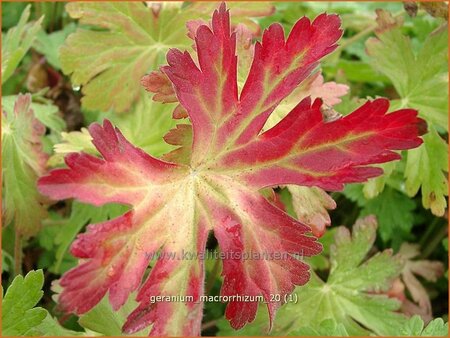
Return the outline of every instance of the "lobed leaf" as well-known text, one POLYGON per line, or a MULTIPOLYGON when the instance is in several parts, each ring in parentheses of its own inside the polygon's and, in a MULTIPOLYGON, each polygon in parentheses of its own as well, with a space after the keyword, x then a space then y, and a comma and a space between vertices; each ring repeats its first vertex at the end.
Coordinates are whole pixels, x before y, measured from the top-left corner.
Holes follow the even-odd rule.
MULTIPOLYGON (((286 40, 281 25, 272 25, 263 33, 262 42, 256 44, 253 62, 243 88, 239 94, 237 79, 236 34, 231 32, 229 13, 224 4, 214 12, 211 25, 200 25, 194 34, 198 60, 194 61, 189 53, 173 49, 166 55, 169 65, 161 68, 171 82, 178 100, 188 114, 192 127, 180 126, 165 137, 169 143, 182 146, 177 154, 158 159, 135 147, 107 120, 102 125, 94 124, 88 129, 101 158, 82 153, 69 154, 66 158, 67 168, 55 170, 39 180, 40 191, 54 199, 73 198, 98 206, 108 203, 118 203, 130 206, 131 210, 117 218, 89 226, 86 232, 78 236, 71 249, 72 254, 81 259, 80 265, 62 276, 60 303, 65 310, 81 314, 92 308, 108 293, 113 310, 119 309, 134 290, 139 289, 136 299, 139 303, 123 326, 124 333, 134 333, 152 324, 151 335, 199 335, 202 315, 205 246, 208 233, 213 230, 222 254, 224 280, 221 295, 228 298, 226 316, 236 330, 255 319, 259 300, 266 301, 271 324, 277 310, 297 285, 303 285, 310 279, 309 267, 301 258, 319 254, 321 247, 308 226, 290 217, 261 194, 259 189, 287 184, 320 187, 326 189, 341 189, 344 183, 363 181, 382 172, 367 165, 399 159, 399 155, 392 151, 417 147, 421 143, 417 128, 422 122, 415 111, 406 109, 387 114, 389 101, 381 99, 369 102, 348 116, 331 122, 323 121, 320 100, 303 99, 287 116, 271 129, 261 132, 267 119, 280 102, 311 74, 322 57, 334 50, 341 34, 339 18, 335 15, 320 14, 313 22, 306 18, 300 19, 286 40), (140 284, 150 261, 157 258, 146 281, 140 284), (252 297, 250 302, 240 299, 236 295, 252 297), (280 299, 271 300, 271 294, 280 294, 280 299), (178 296, 178 301, 166 301, 172 296, 178 296), (186 155, 191 144, 191 157, 186 155)), ((378 278, 365 284, 375 287, 381 285, 390 270, 385 270, 378 278)), ((384 263, 374 259, 373 265, 384 263)))
MULTIPOLYGON (((142 90, 138 82, 145 73, 161 64, 168 49, 173 47, 188 48, 191 42, 183 31, 185 22, 193 17, 207 17, 214 4, 200 3, 184 7, 167 3, 148 6, 141 2, 115 2, 106 4, 99 2, 72 2, 65 7, 71 18, 78 19, 81 25, 91 25, 92 28, 80 28, 67 39, 60 51, 62 70, 70 76, 74 85, 81 85, 84 96, 81 101, 86 109, 105 111, 112 110, 118 113, 127 112, 140 97, 142 90)), ((260 16, 269 15, 274 8, 268 3, 250 4, 244 11, 239 4, 232 4, 233 10, 239 19, 249 16, 260 16)), ((250 19, 245 20, 254 28, 260 27, 250 19)))
POLYGON ((448 68, 447 64, 448 54, 448 36, 446 27, 442 27, 428 36, 419 52, 415 53, 410 40, 401 32, 401 24, 392 18, 389 13, 379 10, 377 19, 379 26, 376 38, 369 39, 366 44, 368 53, 371 57, 373 66, 388 77, 391 81, 400 97, 400 99, 392 101, 395 108, 402 108, 408 106, 418 110, 419 114, 428 122, 430 131, 424 138, 424 145, 409 154, 405 170, 406 190, 409 196, 414 196, 421 187, 424 207, 431 210, 436 215, 441 216, 445 213, 448 182, 445 174, 448 170, 448 151, 446 143, 441 139, 436 130, 448 131, 448 102, 446 89, 448 85, 448 68), (431 164, 429 158, 443 159, 431 164))
POLYGON ((31 95, 18 95, 12 110, 8 107, 4 107, 2 122, 2 154, 9 160, 2 163, 2 174, 4 193, 4 213, 5 225, 10 224, 13 220, 16 231, 22 236, 27 237, 32 236, 38 232, 41 226, 41 221, 46 215, 46 210, 43 204, 45 200, 38 192, 36 186, 37 178, 45 173, 45 167, 48 156, 42 149, 42 137, 45 133, 45 126, 37 120, 31 105, 31 95))
POLYGON ((24 277, 20 275, 16 276, 4 295, 2 302, 2 336, 77 336, 83 333, 65 329, 43 308, 34 306, 40 301, 43 294, 42 288, 44 281, 44 275, 42 270, 31 271, 24 277))
POLYGON ((426 326, 420 316, 415 315, 408 320, 405 324, 401 331, 401 336, 448 336, 448 323, 445 323, 442 318, 437 318, 431 321, 426 326))
POLYGON ((430 126, 429 134, 424 135, 424 144, 419 148, 413 150, 408 154, 407 159, 405 172, 406 182, 406 191, 409 196, 414 196, 420 189, 422 193, 422 203, 425 208, 430 209, 436 215, 440 216, 444 215, 446 209, 447 203, 446 197, 448 193, 448 178, 446 174, 448 171, 448 146, 444 139, 439 135, 433 126, 430 126))
POLYGON ((425 316, 431 316, 432 314, 430 298, 426 290, 419 280, 417 279, 415 275, 419 276, 428 281, 434 282, 444 274, 444 267, 442 263, 438 261, 422 260, 417 259, 420 253, 418 245, 407 243, 403 243, 398 254, 405 258, 405 265, 402 271, 402 279, 412 298, 420 307, 422 309, 425 316))
MULTIPOLYGON (((387 297, 383 292, 388 290, 393 279, 400 274, 404 262, 400 256, 392 256, 392 249, 379 252, 366 258, 375 240, 377 224, 374 217, 367 217, 357 221, 353 227, 352 232, 344 226, 337 228, 330 250, 331 269, 326 281, 322 280, 318 275, 313 274, 309 283, 302 287, 298 287, 290 297, 291 301, 280 309, 274 329, 273 334, 278 336, 304 334, 313 335, 317 332, 323 335, 329 335, 324 326, 326 319, 334 333, 351 336, 360 335, 366 335, 397 336, 407 321, 407 317, 397 312, 401 305, 399 301, 387 297), (339 327, 332 327, 331 323, 339 323, 339 327)), ((265 318, 258 316, 257 320, 240 332, 240 335, 262 335, 267 325, 265 318)), ((229 333, 223 323, 221 323, 221 334, 229 333)))
POLYGON ((40 307, 34 308, 43 295, 42 289, 44 278, 42 270, 30 271, 25 277, 18 275, 13 281, 11 285, 8 289, 2 301, 2 336, 36 335, 36 327, 43 321, 47 314, 46 310, 40 307))
POLYGON ((381 194, 374 198, 369 200, 365 199, 363 193, 364 187, 359 184, 354 186, 347 186, 344 193, 347 197, 355 202, 362 208, 359 217, 364 217, 370 215, 376 215, 379 227, 378 231, 381 238, 384 242, 391 241, 396 244, 410 234, 413 226, 415 216, 414 211, 416 208, 416 203, 407 196, 390 187, 386 187, 381 194))
POLYGON ((2 84, 6 82, 10 78, 33 43, 38 33, 41 28, 41 24, 43 20, 43 16, 37 21, 33 23, 27 23, 30 16, 30 4, 24 10, 17 25, 14 27, 10 28, 2 40, 2 64, 1 68, 2 84))

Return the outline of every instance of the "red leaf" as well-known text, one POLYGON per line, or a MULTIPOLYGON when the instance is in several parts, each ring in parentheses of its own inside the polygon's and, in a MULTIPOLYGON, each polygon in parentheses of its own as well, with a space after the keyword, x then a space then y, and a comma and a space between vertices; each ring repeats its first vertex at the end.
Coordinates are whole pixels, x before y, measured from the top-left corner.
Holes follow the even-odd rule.
POLYGON ((162 69, 171 81, 178 100, 188 113, 193 128, 181 124, 165 138, 169 143, 181 145, 178 156, 167 156, 173 163, 154 158, 133 146, 109 122, 89 127, 94 143, 102 155, 102 159, 84 154, 70 154, 66 160, 68 168, 55 170, 39 181, 40 190, 55 199, 74 198, 97 205, 112 202, 128 204, 133 209, 117 219, 92 226, 73 243, 72 253, 83 260, 79 266, 64 275, 61 282, 64 289, 60 299, 66 310, 81 313, 91 309, 107 292, 114 309, 120 308, 132 290, 138 288, 153 253, 161 254, 138 295, 139 306, 129 317, 124 327, 124 332, 133 333, 152 323, 152 335, 195 335, 200 333, 202 303, 198 301, 203 292, 205 242, 209 231, 213 231, 222 252, 224 281, 221 294, 229 297, 226 315, 234 328, 240 328, 255 318, 258 300, 246 301, 235 296, 262 296, 267 304, 271 321, 287 294, 309 280, 309 267, 295 255, 310 256, 320 253, 321 245, 310 234, 310 228, 289 216, 261 195, 260 188, 291 184, 341 190, 344 183, 362 181, 381 173, 379 169, 366 166, 400 158, 393 150, 408 149, 419 145, 417 112, 407 109, 388 114, 389 101, 382 99, 369 102, 353 113, 337 121, 325 123, 320 112, 321 101, 305 99, 274 127, 263 133, 261 129, 276 106, 304 80, 318 64, 319 59, 334 50, 341 34, 339 18, 335 15, 320 14, 312 23, 306 18, 299 19, 286 41, 281 25, 275 24, 263 33, 262 43, 256 44, 252 66, 242 92, 238 94, 235 34, 230 33, 229 14, 224 4, 213 15, 211 29, 205 24, 197 28, 195 39, 199 62, 194 62, 189 53, 173 49, 167 55, 169 65, 162 69), (155 296, 191 297, 177 302, 153 301, 155 296), (194 255, 192 259, 183 259, 186 252, 194 255), (269 296, 278 294, 281 299, 274 301, 269 296))

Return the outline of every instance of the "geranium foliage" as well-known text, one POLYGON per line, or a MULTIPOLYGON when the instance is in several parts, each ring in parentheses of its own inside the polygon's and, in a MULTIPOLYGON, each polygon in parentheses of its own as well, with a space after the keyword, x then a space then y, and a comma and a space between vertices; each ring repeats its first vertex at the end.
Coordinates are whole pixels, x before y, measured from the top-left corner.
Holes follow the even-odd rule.
MULTIPOLYGON (((143 74, 159 64, 170 47, 187 48, 191 44, 183 30, 186 21, 195 18, 207 18, 212 7, 212 3, 195 3, 188 6, 181 6, 181 2, 147 2, 90 2, 72 2, 67 5, 67 12, 72 18, 79 19, 83 25, 90 25, 79 29, 67 39, 66 44, 60 49, 62 70, 71 76, 74 84, 83 85, 83 104, 87 109, 112 110, 120 113, 129 112, 134 102, 139 100, 141 91, 139 80, 143 74)), ((232 9, 236 16, 245 21, 256 32, 260 27, 248 17, 256 17, 270 14, 274 7, 264 1, 242 7, 239 3, 232 3, 232 9)))
POLYGON ((10 159, 2 166, 2 177, 5 182, 4 188, 6 192, 6 198, 4 202, 4 221, 6 225, 14 221, 17 233, 21 236, 28 237, 36 234, 41 226, 41 221, 46 215, 46 210, 43 205, 44 199, 37 190, 36 185, 37 178, 45 173, 45 163, 48 157, 43 150, 41 137, 45 132, 45 127, 36 117, 31 105, 31 95, 18 95, 13 107, 7 110, 3 110, 2 125, 2 154, 10 159))
MULTIPOLYGON (((262 129, 276 106, 313 72, 320 59, 333 51, 342 33, 338 15, 321 14, 312 21, 305 17, 297 22, 286 39, 280 24, 271 25, 256 44, 252 64, 242 90, 238 90, 237 76, 236 35, 230 28, 229 12, 222 6, 213 13, 211 27, 200 24, 195 33, 196 61, 188 53, 172 48, 167 55, 168 65, 161 69, 170 80, 178 100, 189 116, 193 129, 181 127, 171 132, 171 142, 189 148, 190 156, 186 157, 181 147, 171 154, 170 161, 155 158, 129 143, 109 121, 91 125, 89 131, 101 157, 80 153, 71 153, 66 158, 67 168, 54 170, 39 181, 40 191, 54 200, 72 198, 99 206, 111 202, 129 205, 131 210, 117 218, 90 226, 72 245, 71 253, 81 259, 80 264, 63 276, 60 282, 63 290, 58 301, 65 310, 81 314, 92 308, 108 292, 113 309, 118 309, 126 302, 131 292, 140 287, 137 297, 139 305, 130 315, 123 328, 124 332, 132 333, 152 324, 152 335, 196 335, 200 333, 204 272, 203 256, 209 231, 213 232, 224 255, 222 296, 263 296, 272 321, 285 296, 310 279, 309 266, 300 258, 320 254, 321 246, 310 233, 310 228, 285 213, 262 196, 259 189, 289 184, 318 187, 329 190, 340 190, 346 182, 360 182, 381 174, 382 170, 368 165, 400 159, 396 151, 420 146, 419 130, 424 123, 413 109, 404 109, 388 114, 389 102, 385 98, 369 101, 348 116, 329 122, 323 119, 321 99, 304 98, 277 124, 263 133, 262 129), (151 302, 152 296, 176 296, 192 296, 181 302, 151 302), (145 283, 141 284, 141 280, 154 252, 160 253, 145 283), (279 254, 282 259, 261 258, 265 254, 279 254), (246 255, 260 254, 260 259, 242 259, 246 255), (270 294, 281 294, 281 300, 272 300, 270 294), (186 251, 194 258, 185 260, 186 251)), ((225 314, 234 328, 240 328, 255 318, 258 302, 230 300, 225 314)))

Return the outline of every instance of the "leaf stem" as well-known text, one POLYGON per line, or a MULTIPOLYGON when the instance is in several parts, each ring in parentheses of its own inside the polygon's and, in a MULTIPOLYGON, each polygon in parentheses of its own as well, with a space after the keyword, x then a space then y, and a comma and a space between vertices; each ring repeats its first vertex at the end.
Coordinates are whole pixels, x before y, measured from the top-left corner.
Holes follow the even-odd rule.
POLYGON ((14 276, 18 276, 17 275, 22 273, 22 238, 18 231, 16 229, 15 233, 14 252, 14 276))
POLYGON ((210 328, 215 326, 217 323, 217 319, 213 319, 215 320, 212 320, 203 324, 202 323, 201 330, 203 331, 210 328))
POLYGON ((439 218, 437 217, 435 217, 428 226, 425 232, 421 237, 421 238, 419 242, 420 247, 423 248, 426 246, 429 241, 432 234, 435 230, 439 222, 439 218))
MULTIPOLYGON (((345 40, 340 44, 336 50, 336 52, 341 51, 350 45, 362 38, 371 33, 378 27, 378 23, 376 23, 369 26, 368 27, 349 38, 345 40)), ((393 15, 394 19, 398 17, 403 16, 404 12, 405 11, 401 10, 393 15)))
POLYGON ((433 252, 436 248, 441 242, 443 238, 447 236, 448 230, 447 226, 442 226, 439 230, 432 238, 427 244, 422 253, 421 258, 424 259, 428 258, 433 252))

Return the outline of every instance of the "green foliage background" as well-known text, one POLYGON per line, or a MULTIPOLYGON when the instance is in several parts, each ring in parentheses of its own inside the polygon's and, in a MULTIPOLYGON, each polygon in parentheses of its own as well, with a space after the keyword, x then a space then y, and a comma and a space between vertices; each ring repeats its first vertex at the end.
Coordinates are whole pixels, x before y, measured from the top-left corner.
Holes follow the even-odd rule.
MULTIPOLYGON (((392 109, 416 108, 429 125, 422 147, 403 154, 401 161, 384 165, 385 175, 363 184, 350 185, 341 193, 332 193, 338 207, 331 213, 332 225, 323 238, 324 252, 310 261, 315 270, 309 285, 295 291, 301 301, 296 304, 287 304, 280 310, 271 335, 447 335, 448 273, 448 230, 447 192, 448 188, 448 69, 447 6, 439 3, 409 5, 406 10, 402 2, 273 2, 276 10, 271 16, 251 20, 244 16, 235 20, 267 28, 272 22, 280 22, 287 32, 302 15, 312 18, 325 11, 340 14, 345 32, 337 51, 324 60, 321 67, 325 80, 347 84, 351 90, 334 109, 345 116, 366 99, 382 96, 392 99, 392 109), (391 13, 396 26, 381 32, 375 18, 377 8, 391 13), (405 279, 412 270, 424 291, 421 299, 417 298, 405 279), (406 243, 413 243, 418 252, 412 258, 402 253, 406 243), (405 286, 402 299, 392 286, 393 280, 405 286), (421 313, 424 297, 430 302, 432 313, 421 313), (433 272, 422 275, 417 271, 430 266, 433 272)), ((117 125, 131 142, 157 157, 173 149, 161 139, 176 123, 170 116, 175 105, 153 102, 139 84, 140 76, 163 65, 168 48, 191 49, 192 41, 187 38, 184 23, 191 19, 207 19, 215 3, 202 11, 193 10, 190 3, 162 5, 157 26, 149 25, 153 14, 142 3, 126 4, 28 3, 2 2, 2 109, 11 116, 18 93, 31 93, 35 117, 48 129, 42 138, 43 150, 48 156, 47 169, 63 165, 63 154, 73 151, 95 152, 84 127, 107 118, 117 125), (90 6, 89 14, 78 20, 84 6, 90 6), (137 10, 127 15, 126 6, 135 6, 137 10)), ((68 251, 70 243, 86 226, 122 214, 126 207, 111 204, 101 208, 70 201, 50 205, 36 195, 35 182, 37 175, 26 168, 27 154, 21 144, 20 128, 3 116, 2 127, 3 228, 2 233, 2 285, 4 290, 2 318, 2 335, 121 335, 120 329, 127 315, 136 304, 132 298, 119 312, 113 312, 106 299, 81 318, 61 314, 57 307, 58 277, 77 264, 68 251), (40 226, 24 229, 15 215, 25 213, 40 226), (39 211, 29 206, 37 203, 39 211)), ((264 311, 260 311, 256 321, 240 331, 233 331, 223 316, 225 304, 206 303, 202 334, 209 335, 266 335, 268 320, 264 311)), ((221 282, 219 261, 207 261, 206 290, 213 295, 219 294, 221 282)), ((295 217, 292 199, 287 189, 277 189, 289 212, 295 217)), ((217 250, 213 240, 207 249, 217 250)), ((235 6, 260 6, 253 4, 236 4, 235 6)))

